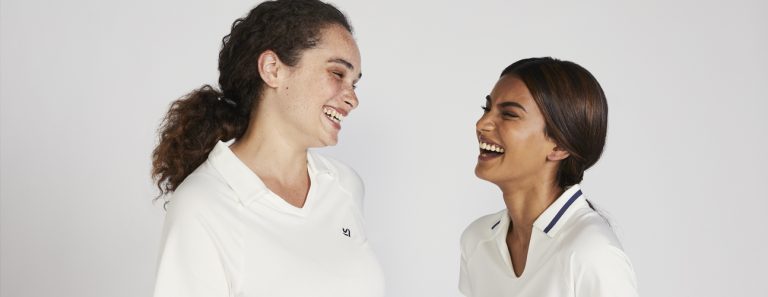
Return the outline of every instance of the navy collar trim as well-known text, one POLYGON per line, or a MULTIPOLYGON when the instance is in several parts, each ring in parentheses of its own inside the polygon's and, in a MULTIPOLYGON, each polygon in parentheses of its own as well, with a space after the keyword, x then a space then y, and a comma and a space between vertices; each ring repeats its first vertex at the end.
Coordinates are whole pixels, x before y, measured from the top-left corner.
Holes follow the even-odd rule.
POLYGON ((565 212, 573 203, 577 199, 582 195, 582 192, 583 191, 579 190, 571 196, 568 200, 560 209, 555 216, 546 227, 543 231, 543 232, 548 233, 556 224, 565 212))

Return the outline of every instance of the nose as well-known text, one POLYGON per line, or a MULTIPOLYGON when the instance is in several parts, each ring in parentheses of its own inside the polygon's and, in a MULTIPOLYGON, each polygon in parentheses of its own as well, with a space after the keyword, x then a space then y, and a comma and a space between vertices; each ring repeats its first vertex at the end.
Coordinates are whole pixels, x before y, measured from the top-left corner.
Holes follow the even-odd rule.
POLYGON ((359 102, 355 92, 354 87, 350 86, 350 87, 346 88, 342 97, 345 104, 349 105, 351 109, 355 109, 358 106, 359 102))
POLYGON ((492 131, 495 127, 495 123, 490 119, 489 114, 490 113, 486 113, 481 116, 481 117, 476 123, 476 127, 477 133, 481 133, 488 132, 492 131))

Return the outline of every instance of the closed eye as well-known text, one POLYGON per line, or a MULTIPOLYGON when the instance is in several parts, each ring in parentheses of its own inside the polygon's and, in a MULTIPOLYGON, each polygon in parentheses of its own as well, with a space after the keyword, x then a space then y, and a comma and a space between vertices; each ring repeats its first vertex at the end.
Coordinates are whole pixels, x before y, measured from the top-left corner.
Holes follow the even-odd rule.
POLYGON ((520 117, 516 114, 508 112, 502 112, 502 116, 504 117, 511 118, 517 118, 520 117))
MULTIPOLYGON (((345 73, 343 72, 336 71, 332 71, 330 72, 338 78, 338 79, 343 80, 345 76, 345 73)), ((357 86, 354 82, 352 85, 352 89, 354 90, 358 87, 357 86)))

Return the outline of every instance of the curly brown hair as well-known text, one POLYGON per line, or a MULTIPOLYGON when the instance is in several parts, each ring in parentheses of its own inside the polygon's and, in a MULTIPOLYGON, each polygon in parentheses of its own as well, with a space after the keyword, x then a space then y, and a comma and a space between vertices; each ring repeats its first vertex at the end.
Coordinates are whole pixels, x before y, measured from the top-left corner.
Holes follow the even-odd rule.
POLYGON ((277 0, 264 2, 252 9, 246 17, 235 20, 230 33, 222 39, 222 47, 219 54, 219 90, 209 85, 205 85, 173 102, 159 129, 159 142, 152 155, 152 177, 160 191, 160 196, 173 192, 186 177, 206 160, 207 156, 219 140, 226 141, 241 137, 248 126, 251 115, 258 105, 264 83, 258 71, 258 57, 266 50, 274 51, 285 65, 294 66, 298 63, 304 50, 315 47, 319 43, 322 30, 331 25, 340 25, 351 33, 352 29, 345 15, 332 5, 316 0, 277 0))

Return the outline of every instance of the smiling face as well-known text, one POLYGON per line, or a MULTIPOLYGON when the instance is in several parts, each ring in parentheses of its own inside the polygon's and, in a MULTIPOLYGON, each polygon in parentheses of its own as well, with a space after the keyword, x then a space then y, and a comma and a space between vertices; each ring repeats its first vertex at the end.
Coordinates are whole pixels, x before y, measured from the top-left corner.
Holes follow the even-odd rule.
POLYGON ((545 120, 537 104, 523 81, 512 75, 505 75, 500 78, 487 98, 483 116, 477 121, 476 130, 480 147, 480 152, 475 172, 478 177, 496 184, 509 183, 516 185, 526 184, 539 181, 543 179, 554 179, 558 162, 566 153, 558 149, 556 145, 545 133, 545 120))
POLYGON ((361 76, 361 62, 359 50, 350 32, 338 25, 332 25, 322 30, 317 46, 304 51, 298 64, 293 67, 281 66, 288 71, 281 72, 278 93, 277 111, 282 123, 280 128, 282 136, 293 139, 298 145, 306 147, 336 145, 343 120, 359 104, 355 91, 355 85, 361 76))

